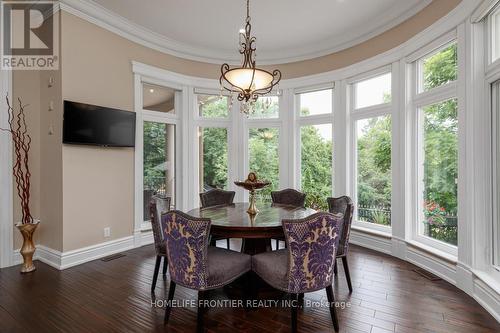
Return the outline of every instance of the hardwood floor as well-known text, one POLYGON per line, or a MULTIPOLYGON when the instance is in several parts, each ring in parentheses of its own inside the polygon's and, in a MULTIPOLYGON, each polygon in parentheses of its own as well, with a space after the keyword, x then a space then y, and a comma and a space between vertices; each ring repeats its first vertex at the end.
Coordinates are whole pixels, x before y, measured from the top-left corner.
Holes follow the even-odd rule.
MULTIPOLYGON (((172 308, 169 326, 163 327, 163 308, 153 308, 150 287, 155 261, 153 245, 125 252, 126 256, 107 262, 98 260, 62 271, 57 270, 40 262, 36 262, 38 270, 34 274, 20 275, 18 266, 0 270, 0 332, 185 332, 196 331, 196 308, 172 308)), ((343 309, 338 308, 340 332, 368 332, 372 333, 393 332, 500 332, 500 324, 469 296, 444 281, 431 281, 414 272, 415 266, 392 257, 352 245, 349 260, 354 292, 349 294, 341 263, 334 289, 336 301, 350 302, 350 307, 343 309)), ((210 308, 205 315, 205 327, 211 332, 290 332, 290 311, 286 308, 261 308, 249 311, 242 308, 210 308)), ((298 312, 299 332, 333 332, 329 311, 327 307, 306 307, 298 312)), ((156 288, 156 300, 166 299, 168 282, 160 276, 156 288)), ((177 285, 175 300, 196 299, 196 293, 177 285)), ((325 290, 305 295, 306 302, 327 300, 325 290)), ((209 296, 216 299, 225 299, 224 291, 215 291, 209 296)), ((235 248, 239 245, 232 243, 235 248)))

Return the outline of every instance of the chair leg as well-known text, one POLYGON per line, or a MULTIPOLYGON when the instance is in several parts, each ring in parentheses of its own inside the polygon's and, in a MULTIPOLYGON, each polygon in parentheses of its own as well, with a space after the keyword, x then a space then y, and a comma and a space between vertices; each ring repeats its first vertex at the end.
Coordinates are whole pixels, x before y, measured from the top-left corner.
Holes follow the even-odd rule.
POLYGON ((168 301, 165 308, 164 325, 165 325, 168 323, 170 315, 171 309, 171 303, 173 299, 176 285, 175 282, 171 281, 170 283, 168 297, 168 301))
POLYGON ((151 287, 151 293, 154 293, 158 276, 159 271, 161 262, 161 256, 157 256, 156 259, 155 267, 154 272, 153 279, 151 287))
POLYGON ((276 244, 276 250, 279 250, 279 240, 277 239, 275 240, 276 244))
POLYGON ((204 313, 206 309, 203 303, 203 301, 206 297, 206 291, 198 291, 198 300, 197 319, 197 332, 203 332, 204 328, 204 313))
POLYGON ((342 260, 345 273, 348 285, 349 290, 352 294, 353 289, 352 286, 350 274, 348 265, 347 256, 343 256, 345 257, 342 257, 342 260))
POLYGON ((227 238, 227 249, 230 250, 230 240, 231 239, 227 238))
POLYGON ((166 278, 166 274, 168 269, 168 260, 167 256, 164 256, 163 263, 163 269, 162 274, 163 272, 163 276, 164 280, 166 278))
POLYGON ((297 331, 297 313, 298 303, 298 294, 291 294, 291 329, 292 333, 296 333, 297 331))
POLYGON ((337 261, 335 258, 334 271, 334 275, 337 275, 338 274, 337 261))
POLYGON ((330 312, 334 328, 334 329, 337 333, 339 330, 339 326, 336 312, 335 301, 332 285, 331 285, 326 288, 326 291, 329 304, 330 312))

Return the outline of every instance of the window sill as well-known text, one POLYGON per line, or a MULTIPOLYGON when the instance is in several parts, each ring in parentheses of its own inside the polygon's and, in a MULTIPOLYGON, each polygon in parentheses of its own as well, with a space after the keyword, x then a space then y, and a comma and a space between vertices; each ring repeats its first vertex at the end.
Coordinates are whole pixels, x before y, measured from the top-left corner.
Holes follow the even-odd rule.
POLYGON ((364 227, 356 224, 353 224, 351 228, 353 230, 368 234, 375 236, 391 239, 392 237, 391 233, 389 228, 387 232, 364 227))
POLYGON ((412 247, 425 252, 430 255, 438 258, 442 259, 451 264, 457 264, 458 258, 457 260, 457 256, 455 256, 449 253, 421 243, 416 241, 407 241, 407 244, 412 247))

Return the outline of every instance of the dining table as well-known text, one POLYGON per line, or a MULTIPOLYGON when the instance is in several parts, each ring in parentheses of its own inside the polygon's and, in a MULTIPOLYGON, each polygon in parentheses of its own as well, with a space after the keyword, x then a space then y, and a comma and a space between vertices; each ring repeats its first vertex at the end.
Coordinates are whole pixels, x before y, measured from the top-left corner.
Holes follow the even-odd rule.
POLYGON ((224 205, 193 209, 186 213, 192 216, 211 219, 211 225, 210 234, 219 238, 239 238, 243 239, 241 252, 252 255, 271 250, 271 239, 282 239, 284 236, 282 225, 282 220, 287 219, 303 219, 317 212, 310 208, 298 207, 268 203, 259 203, 257 206, 259 211, 256 215, 247 213, 249 203, 245 202, 239 202, 228 205, 224 205))

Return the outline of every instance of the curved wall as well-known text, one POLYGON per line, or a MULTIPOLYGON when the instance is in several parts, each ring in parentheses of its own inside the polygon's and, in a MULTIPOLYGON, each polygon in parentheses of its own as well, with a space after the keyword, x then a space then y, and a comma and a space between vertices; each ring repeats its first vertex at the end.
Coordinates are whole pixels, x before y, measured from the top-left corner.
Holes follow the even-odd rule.
MULTIPOLYGON (((62 159, 48 160, 40 168, 51 170, 63 170, 63 185, 57 194, 63 197, 61 205, 56 208, 63 216, 61 225, 51 227, 50 234, 63 236, 63 240, 52 240, 56 251, 69 251, 132 235, 133 218, 134 158, 133 150, 119 150, 107 151, 100 148, 64 146, 59 145, 62 150, 62 159), (112 227, 111 238, 103 239, 103 227, 112 227), (84 203, 95 208, 93 210, 81 210, 84 203), (120 184, 120 188, 115 188, 112 184, 120 184), (110 197, 115 199, 112 204, 110 197)), ((62 99, 74 100, 92 104, 109 106, 132 111, 134 110, 132 60, 186 75, 205 78, 218 78, 220 69, 218 65, 187 60, 163 53, 133 42, 104 28, 104 24, 84 15, 78 17, 62 9, 61 14, 61 79, 62 99)), ((305 61, 271 66, 282 70, 285 79, 329 71, 351 65, 392 49, 430 26, 458 5, 461 0, 434 0, 428 6, 411 18, 395 27, 363 43, 329 55, 305 61)), ((16 94, 23 95, 29 93, 20 73, 14 73, 16 94)), ((54 128, 55 137, 60 137, 62 129, 56 120, 54 128)), ((46 132, 43 127, 40 132, 41 139, 45 138, 46 132)), ((15 245, 20 246, 17 237, 15 245)))

